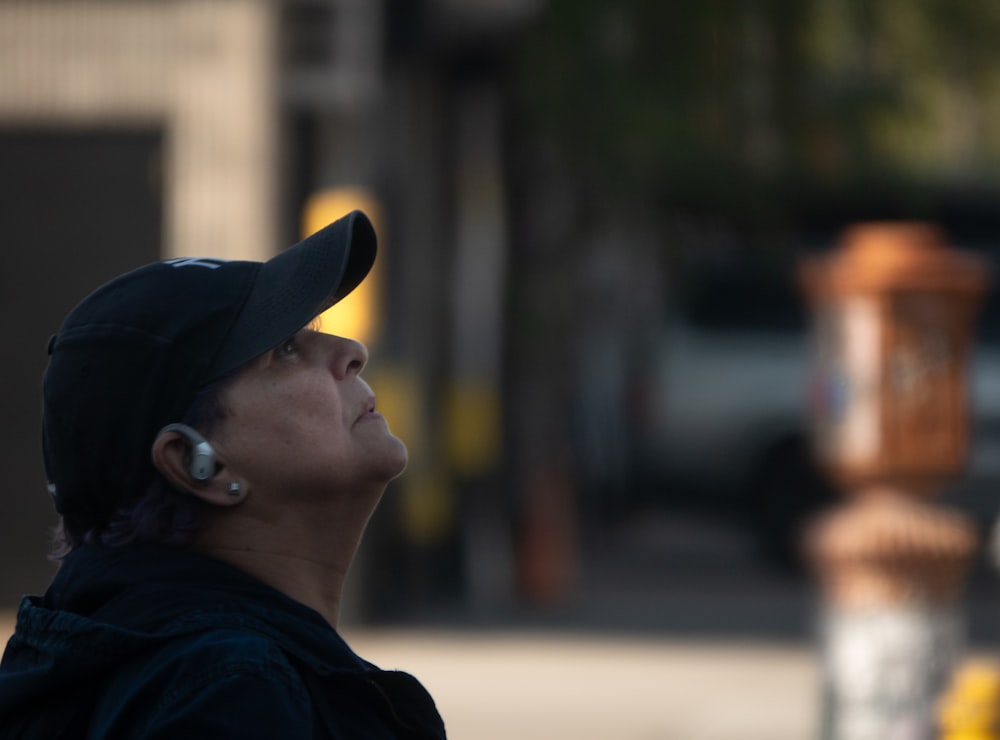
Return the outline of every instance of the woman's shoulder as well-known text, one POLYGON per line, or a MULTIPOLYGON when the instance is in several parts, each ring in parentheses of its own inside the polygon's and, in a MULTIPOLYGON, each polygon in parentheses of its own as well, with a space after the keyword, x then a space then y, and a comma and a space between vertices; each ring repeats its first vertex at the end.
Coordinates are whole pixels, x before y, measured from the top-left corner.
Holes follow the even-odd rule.
POLYGON ((282 677, 293 678, 296 674, 285 651, 277 639, 261 632, 234 627, 214 627, 203 631, 178 635, 166 641, 158 651, 146 660, 150 670, 166 669, 171 675, 185 672, 216 671, 221 668, 251 672, 257 670, 282 677))

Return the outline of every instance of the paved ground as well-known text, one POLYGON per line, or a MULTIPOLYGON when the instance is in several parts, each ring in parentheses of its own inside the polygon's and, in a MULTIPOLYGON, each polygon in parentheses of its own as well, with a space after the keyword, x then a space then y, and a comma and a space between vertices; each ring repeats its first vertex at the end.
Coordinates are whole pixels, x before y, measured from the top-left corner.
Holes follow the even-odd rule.
MULTIPOLYGON (((817 737, 820 713, 818 648, 813 633, 819 599, 808 579, 786 575, 761 562, 748 538, 725 528, 690 520, 649 518, 622 529, 601 546, 592 549, 582 563, 577 597, 561 609, 488 616, 431 610, 401 623, 402 630, 350 632, 356 647, 381 665, 402 667, 419 675, 436 696, 454 738, 578 740, 806 740, 817 737)), ((966 657, 996 658, 1000 644, 1000 587, 990 567, 982 567, 971 580, 966 608, 970 637, 966 657)))
POLYGON ((384 667, 400 667, 415 673, 433 694, 453 740, 655 740, 804 740, 814 736, 818 712, 816 664, 810 652, 799 648, 748 643, 723 644, 711 642, 519 633, 390 632, 352 632, 347 636, 357 650, 384 667))

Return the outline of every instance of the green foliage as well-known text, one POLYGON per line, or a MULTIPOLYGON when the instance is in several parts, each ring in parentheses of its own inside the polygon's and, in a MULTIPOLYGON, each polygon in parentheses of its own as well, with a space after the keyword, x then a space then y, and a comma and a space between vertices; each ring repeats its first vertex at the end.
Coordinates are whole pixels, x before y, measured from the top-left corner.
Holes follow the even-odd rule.
POLYGON ((709 0, 701 3, 628 0, 612 3, 595 0, 553 0, 543 24, 535 30, 521 59, 520 72, 527 105, 542 129, 559 137, 571 158, 583 164, 592 176, 611 186, 629 187, 657 180, 665 170, 677 168, 684 170, 718 167, 734 156, 731 131, 737 123, 731 104, 733 84, 737 81, 734 45, 726 36, 734 30, 722 22, 724 3, 709 0))
POLYGON ((612 0, 549 0, 545 14, 525 39, 518 56, 517 83, 523 113, 533 129, 557 144, 584 186, 627 199, 643 196, 664 200, 681 193, 706 198, 753 198, 764 184, 784 191, 802 181, 845 187, 882 178, 939 177, 963 166, 971 178, 996 179, 983 163, 1000 160, 1000 140, 984 122, 992 119, 992 102, 1000 91, 1000 43, 996 42, 1000 5, 990 0, 612 0))

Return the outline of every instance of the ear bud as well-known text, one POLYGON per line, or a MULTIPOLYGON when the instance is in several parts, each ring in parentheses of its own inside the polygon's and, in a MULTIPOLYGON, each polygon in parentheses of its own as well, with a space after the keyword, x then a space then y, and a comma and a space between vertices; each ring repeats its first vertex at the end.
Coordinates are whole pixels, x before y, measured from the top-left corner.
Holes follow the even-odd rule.
POLYGON ((210 479, 215 474, 215 460, 214 451, 206 439, 194 429, 186 424, 168 424, 161 429, 157 436, 170 432, 175 432, 185 437, 191 443, 191 459, 189 463, 189 473, 195 481, 204 482, 210 479))

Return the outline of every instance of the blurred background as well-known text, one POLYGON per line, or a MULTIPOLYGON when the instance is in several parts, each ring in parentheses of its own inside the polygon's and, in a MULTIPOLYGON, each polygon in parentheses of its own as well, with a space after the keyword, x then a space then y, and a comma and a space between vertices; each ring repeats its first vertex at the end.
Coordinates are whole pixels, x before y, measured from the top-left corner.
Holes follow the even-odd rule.
MULTIPOLYGON (((190 255, 262 259, 355 207, 369 211, 380 234, 380 261, 370 282, 324 321, 324 329, 365 340, 373 355, 367 374, 391 426, 410 446, 411 464, 376 516, 352 581, 351 624, 466 628, 508 625, 715 640, 744 639, 799 645, 810 641, 815 598, 792 544, 797 525, 837 495, 811 460, 807 434, 810 317, 795 274, 801 256, 835 247, 846 225, 867 219, 927 219, 943 225, 952 245, 992 257, 1000 230, 1000 93, 1000 5, 982 0, 777 0, 652 2, 648 0, 3 0, 0 4, 0 221, 3 241, 2 298, 5 515, 0 518, 0 607, 45 587, 51 511, 40 456, 40 382, 47 340, 68 310, 101 281, 151 260, 190 255)), ((974 517, 984 541, 967 593, 971 643, 989 650, 1000 638, 990 538, 1000 499, 1000 329, 992 290, 980 315, 972 374, 973 444, 967 472, 942 492, 942 500, 974 517)))

